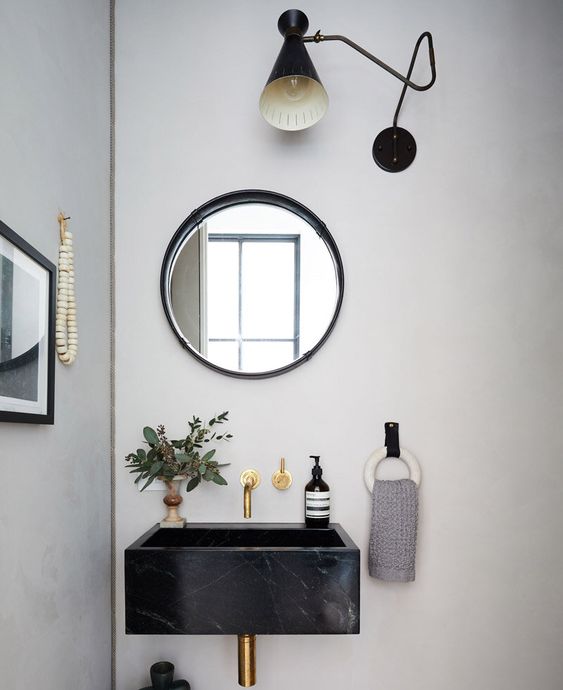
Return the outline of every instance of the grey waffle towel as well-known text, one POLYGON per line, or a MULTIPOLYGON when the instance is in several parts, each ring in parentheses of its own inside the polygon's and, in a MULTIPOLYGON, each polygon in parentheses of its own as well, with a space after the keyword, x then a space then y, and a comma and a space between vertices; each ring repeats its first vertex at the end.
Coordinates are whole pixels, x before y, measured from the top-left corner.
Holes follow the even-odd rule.
POLYGON ((392 480, 379 480, 375 479, 372 495, 372 510, 371 531, 369 543, 369 575, 387 581, 407 582, 415 580, 415 560, 418 505, 417 485, 410 479, 392 480))

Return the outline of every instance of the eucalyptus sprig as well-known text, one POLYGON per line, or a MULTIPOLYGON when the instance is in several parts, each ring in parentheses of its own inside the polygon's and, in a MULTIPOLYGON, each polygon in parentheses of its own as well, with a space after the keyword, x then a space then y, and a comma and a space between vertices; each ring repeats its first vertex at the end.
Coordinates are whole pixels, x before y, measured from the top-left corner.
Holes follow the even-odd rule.
POLYGON ((160 424, 156 430, 148 426, 143 429, 144 438, 150 449, 146 451, 141 447, 134 453, 129 453, 125 458, 126 466, 130 468, 130 473, 137 473, 135 483, 146 480, 140 491, 145 489, 157 478, 168 482, 178 475, 189 479, 186 488, 188 492, 196 488, 202 481, 211 481, 219 485, 228 484, 218 469, 229 463, 220 464, 214 459, 216 448, 203 452, 205 445, 212 442, 229 441, 233 436, 229 433, 217 433, 214 427, 228 421, 228 410, 214 417, 205 425, 200 418, 195 416, 188 422, 189 432, 185 438, 174 440, 168 440, 165 427, 160 424))

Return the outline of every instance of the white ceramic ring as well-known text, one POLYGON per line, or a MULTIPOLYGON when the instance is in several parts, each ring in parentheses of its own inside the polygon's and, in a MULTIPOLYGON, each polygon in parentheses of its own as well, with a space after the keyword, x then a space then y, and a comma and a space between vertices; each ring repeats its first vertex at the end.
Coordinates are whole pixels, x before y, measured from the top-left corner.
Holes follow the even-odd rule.
MULTIPOLYGON (((364 481, 370 493, 372 492, 376 474, 377 467, 384 459, 388 457, 386 446, 376 450, 371 454, 366 462, 364 469, 364 481)), ((407 466, 409 470, 409 478, 415 483, 417 487, 420 486, 421 478, 421 471, 419 463, 414 455, 404 448, 400 448, 400 458, 407 466)))

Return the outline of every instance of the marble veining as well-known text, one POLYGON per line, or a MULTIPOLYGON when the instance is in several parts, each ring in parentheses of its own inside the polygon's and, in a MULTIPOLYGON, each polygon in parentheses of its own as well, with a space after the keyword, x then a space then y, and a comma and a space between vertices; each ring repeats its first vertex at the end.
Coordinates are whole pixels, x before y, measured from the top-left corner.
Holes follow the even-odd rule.
POLYGON ((155 526, 125 551, 126 631, 130 634, 349 634, 359 633, 359 550, 339 524, 335 524, 324 530, 309 530, 298 524, 215 525, 207 523, 174 530, 166 530, 155 526))

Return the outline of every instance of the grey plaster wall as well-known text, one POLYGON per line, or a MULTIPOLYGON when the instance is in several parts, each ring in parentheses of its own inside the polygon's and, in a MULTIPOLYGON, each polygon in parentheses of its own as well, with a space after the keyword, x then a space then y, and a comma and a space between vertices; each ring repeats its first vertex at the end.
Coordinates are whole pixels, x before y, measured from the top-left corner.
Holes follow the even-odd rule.
MULTIPOLYGON (((378 131, 391 124, 401 84, 341 43, 308 47, 331 100, 326 118, 309 131, 289 135, 271 129, 258 114, 258 98, 282 42, 275 23, 287 4, 269 0, 187 2, 183 0, 119 0, 117 20, 117 275, 117 458, 138 447, 143 425, 165 423, 173 436, 184 429, 187 417, 230 409, 235 438, 226 452, 228 487, 206 486, 187 496, 184 511, 190 521, 242 521, 241 469, 257 467, 264 480, 253 496, 254 521, 301 521, 310 453, 320 453, 333 498, 332 514, 363 548, 361 635, 258 638, 258 688, 389 690, 560 690, 563 673, 561 634, 563 627, 563 472, 563 209, 562 205, 563 5, 553 0, 450 0, 381 2, 308 0, 304 5, 314 31, 345 34, 396 67, 406 69, 416 37, 427 28, 434 33, 438 70, 437 86, 425 94, 408 93, 400 122, 415 134, 419 150, 413 167, 399 175, 383 174, 371 160, 371 144, 378 131), (160 302, 158 281, 162 256, 173 232, 192 210, 217 194, 243 188, 273 189, 298 199, 324 219, 341 250, 346 274, 346 292, 340 318, 328 342, 309 363, 278 379, 248 382, 223 377, 205 368, 184 352, 167 324, 160 302), (370 505, 361 473, 367 456, 383 443, 383 422, 400 420, 402 444, 418 456, 423 471, 416 582, 388 584, 368 578, 366 563, 370 505), (283 455, 295 479, 289 492, 277 492, 268 480, 283 455)), ((234 637, 124 636, 122 565, 118 570, 118 688, 142 687, 150 661, 168 657, 195 690, 236 688, 236 642, 234 637)), ((118 553, 163 515, 162 492, 139 493, 118 460, 118 553)), ((423 58, 414 75, 425 77, 423 58)))
POLYGON ((110 569, 109 364, 109 6, 107 0, 26 0, 0 3, 0 218, 56 264, 58 245, 57 215, 60 209, 72 217, 70 228, 74 233, 80 355, 72 368, 56 367, 55 426, 0 424, 0 686, 15 689, 36 687, 90 690, 104 690, 110 687, 110 569))

